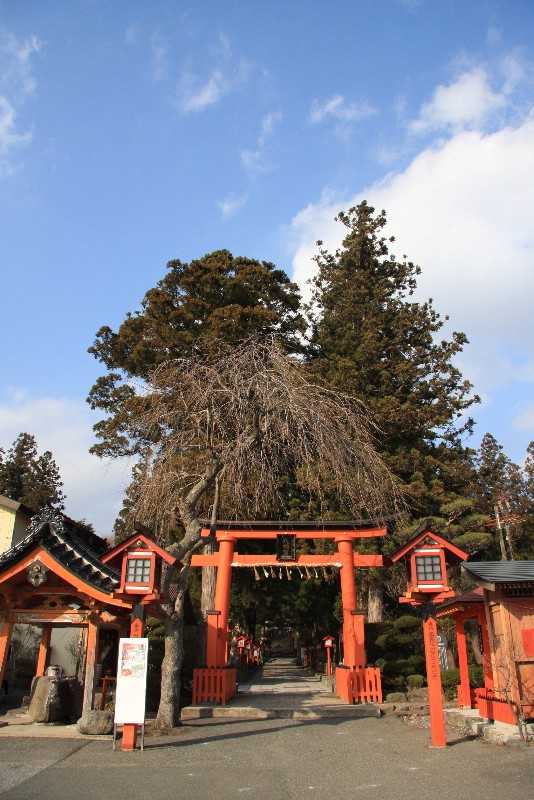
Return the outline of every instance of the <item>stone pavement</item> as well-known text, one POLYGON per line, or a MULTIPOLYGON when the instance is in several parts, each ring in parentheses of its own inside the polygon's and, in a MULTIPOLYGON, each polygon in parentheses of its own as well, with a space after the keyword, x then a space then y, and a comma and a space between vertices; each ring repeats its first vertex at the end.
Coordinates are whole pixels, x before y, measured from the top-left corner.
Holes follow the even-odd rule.
POLYGON ((380 719, 326 719, 312 721, 224 719, 189 722, 166 738, 147 738, 145 751, 132 753, 112 752, 111 742, 0 739, 0 800, 99 800, 106 797, 115 800, 200 800, 232 800, 248 796, 257 800, 301 800, 312 798, 335 800, 364 798, 368 800, 428 800, 431 796, 444 800, 499 800, 516 797, 531 800, 534 796, 534 747, 501 748, 476 740, 458 740, 442 751, 428 748, 429 732, 407 726, 393 716, 380 719))
POLYGON ((182 719, 239 717, 251 719, 283 718, 308 719, 324 717, 341 716, 350 718, 379 715, 378 706, 369 704, 348 705, 333 693, 330 686, 308 670, 296 665, 295 659, 287 658, 274 658, 266 663, 262 670, 255 675, 249 684, 240 684, 238 694, 227 706, 190 706, 182 710, 182 719))

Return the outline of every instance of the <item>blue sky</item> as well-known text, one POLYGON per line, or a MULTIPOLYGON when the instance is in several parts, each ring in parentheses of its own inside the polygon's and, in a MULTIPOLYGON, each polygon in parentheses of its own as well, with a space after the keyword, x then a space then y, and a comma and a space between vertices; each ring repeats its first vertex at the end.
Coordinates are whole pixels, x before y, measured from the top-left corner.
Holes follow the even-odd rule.
POLYGON ((390 228, 398 237, 400 249, 422 265, 421 296, 433 296, 439 310, 450 315, 452 327, 467 331, 471 341, 460 363, 485 401, 476 411, 476 441, 490 429, 517 461, 534 435, 534 357, 532 307, 534 286, 534 6, 529 2, 386 0, 382 2, 203 2, 72 0, 68 3, 0 2, 0 239, 4 384, 0 389, 0 444, 7 446, 21 428, 35 432, 41 445, 53 449, 64 473, 69 513, 91 519, 106 533, 118 509, 128 465, 105 464, 88 455, 92 418, 83 401, 100 368, 85 352, 101 324, 117 325, 162 274, 168 258, 189 259, 217 248, 275 261, 303 284, 311 274, 315 239, 336 245, 341 231, 332 220, 337 210, 363 197, 388 211, 390 228))

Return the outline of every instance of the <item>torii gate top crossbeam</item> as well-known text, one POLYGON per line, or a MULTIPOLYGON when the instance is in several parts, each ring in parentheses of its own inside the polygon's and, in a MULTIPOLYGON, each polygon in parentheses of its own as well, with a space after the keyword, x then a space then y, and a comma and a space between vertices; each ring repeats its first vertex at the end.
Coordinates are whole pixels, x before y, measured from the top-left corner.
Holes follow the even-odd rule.
MULTIPOLYGON (((216 525, 216 540, 230 536, 236 540, 256 540, 275 539, 281 534, 292 534, 298 539, 336 539, 342 538, 354 539, 382 537, 388 534, 387 526, 374 525, 368 521, 319 521, 218 521, 216 525)), ((204 521, 201 537, 208 537, 210 533, 210 525, 204 521)))

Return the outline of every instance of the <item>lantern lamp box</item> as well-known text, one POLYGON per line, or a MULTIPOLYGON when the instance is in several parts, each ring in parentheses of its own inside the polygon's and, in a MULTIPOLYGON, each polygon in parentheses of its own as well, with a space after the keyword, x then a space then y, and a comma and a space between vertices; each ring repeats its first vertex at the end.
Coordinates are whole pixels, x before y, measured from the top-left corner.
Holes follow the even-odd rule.
POLYGON ((148 638, 120 638, 119 643, 119 648, 114 721, 115 725, 134 724, 144 725, 145 718, 148 651, 148 638))

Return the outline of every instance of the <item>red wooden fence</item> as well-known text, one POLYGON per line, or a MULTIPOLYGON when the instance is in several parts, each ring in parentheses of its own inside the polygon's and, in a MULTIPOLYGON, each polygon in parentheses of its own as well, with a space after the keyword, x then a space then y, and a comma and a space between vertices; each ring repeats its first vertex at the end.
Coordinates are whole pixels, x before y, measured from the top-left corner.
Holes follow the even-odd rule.
POLYGON ((342 666, 336 668, 336 694, 350 704, 361 703, 382 703, 382 695, 381 676, 380 669, 376 667, 346 668, 342 666))
POLYGON ((211 668, 202 668, 193 670, 193 692, 192 701, 193 705, 197 705, 208 702, 224 705, 236 694, 237 688, 237 673, 236 668, 230 667, 215 667, 211 668))
POLYGON ((353 703, 382 703, 382 695, 381 676, 380 669, 376 667, 366 667, 357 669, 352 672, 352 689, 353 703))

